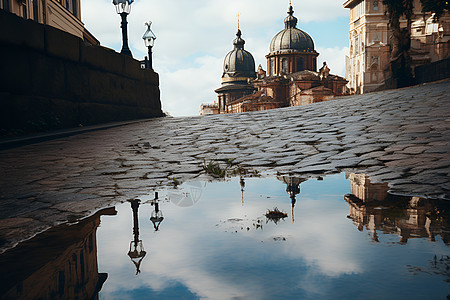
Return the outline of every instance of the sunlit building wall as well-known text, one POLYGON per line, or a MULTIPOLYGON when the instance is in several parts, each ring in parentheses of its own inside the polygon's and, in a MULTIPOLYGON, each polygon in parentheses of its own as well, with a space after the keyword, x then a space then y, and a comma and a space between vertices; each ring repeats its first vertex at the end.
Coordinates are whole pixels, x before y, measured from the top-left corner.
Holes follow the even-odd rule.
POLYGON ((15 0, 0 0, 0 8, 15 14, 26 19, 30 19, 43 24, 51 26, 69 33, 83 39, 89 38, 93 38, 89 33, 85 31, 84 25, 81 20, 81 5, 80 0, 23 0, 19 1, 15 0))

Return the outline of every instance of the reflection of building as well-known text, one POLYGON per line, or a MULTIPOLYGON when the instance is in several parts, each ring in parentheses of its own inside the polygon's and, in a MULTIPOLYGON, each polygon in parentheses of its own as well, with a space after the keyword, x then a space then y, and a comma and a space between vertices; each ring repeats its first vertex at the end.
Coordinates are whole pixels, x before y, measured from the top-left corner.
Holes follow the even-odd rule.
POLYGON ((244 177, 241 176, 240 179, 241 194, 242 206, 244 206, 244 198, 245 182, 244 177))
POLYGON ((371 183, 369 177, 364 174, 359 174, 351 173, 346 175, 347 178, 350 179, 351 185, 351 194, 355 196, 364 202, 375 201, 379 201, 383 200, 387 197, 389 188, 387 183, 371 183))
POLYGON ((28 241, 24 242, 15 248, 8 251, 0 256, 0 263, 2 270, 0 277, 0 298, 5 299, 96 299, 101 288, 107 277, 106 273, 98 274, 96 235, 96 230, 100 223, 100 216, 107 214, 116 214, 116 210, 112 208, 101 211, 89 218, 85 219, 74 225, 68 226, 60 226, 45 232, 28 241))
POLYGON ((31 19, 37 22, 54 27, 67 32, 93 44, 100 44, 84 27, 84 25, 81 20, 81 5, 80 0, 48 0, 44 1, 34 0, 2 0, 0 3, 0 8, 4 10, 9 11, 25 19, 31 19))
POLYGON ((226 55, 224 62, 224 71, 222 77, 222 86, 215 91, 218 95, 219 113, 232 113, 264 110, 282 107, 302 105, 329 100, 345 93, 345 86, 347 82, 344 78, 330 74, 330 70, 326 64, 317 72, 317 58, 319 54, 315 51, 313 39, 305 32, 297 28, 297 19, 294 15, 293 7, 289 6, 288 16, 284 20, 285 28, 275 35, 270 44, 270 52, 266 55, 267 63, 267 72, 260 66, 255 74, 255 62, 250 52, 244 50, 244 41, 241 37, 241 32, 238 28, 237 37, 233 42, 235 49, 226 55))
POLYGON ((292 216, 292 222, 294 222, 294 209, 296 202, 296 197, 300 192, 300 184, 305 181, 306 181, 306 179, 289 176, 277 176, 277 179, 283 182, 287 185, 286 187, 286 191, 289 195, 291 200, 291 204, 292 212, 291 210, 292 216))
POLYGON ((366 175, 362 174, 351 174, 347 177, 352 181, 352 194, 344 196, 346 200, 350 205, 350 213, 349 217, 361 232, 365 228, 372 232, 372 240, 378 242, 378 235, 377 231, 381 231, 386 234, 395 234, 401 236, 400 243, 405 243, 411 238, 420 238, 427 237, 433 242, 436 235, 440 235, 446 244, 448 244, 448 234, 449 230, 448 215, 450 205, 444 201, 430 200, 418 197, 396 196, 389 194, 387 184, 385 186, 383 191, 383 184, 371 184, 366 175), (361 185, 362 178, 366 183, 362 189, 361 185), (358 196, 369 197, 364 200, 358 196), (380 198, 383 194, 384 198, 380 198))
MULTIPOLYGON (((380 87, 384 86, 384 70, 389 67, 390 53, 390 39, 391 33, 388 28, 388 20, 385 14, 385 8, 382 0, 349 0, 344 3, 344 7, 350 9, 350 53, 347 59, 347 72, 346 77, 349 82, 349 86, 352 92, 361 93, 371 92, 380 87)), ((431 14, 425 14, 421 12, 420 0, 414 0, 414 13, 411 34, 411 49, 412 67, 444 59, 449 56, 450 24, 450 15, 447 13, 442 16, 438 22, 434 22, 431 14)), ((401 26, 406 28, 406 19, 401 19, 401 26)))

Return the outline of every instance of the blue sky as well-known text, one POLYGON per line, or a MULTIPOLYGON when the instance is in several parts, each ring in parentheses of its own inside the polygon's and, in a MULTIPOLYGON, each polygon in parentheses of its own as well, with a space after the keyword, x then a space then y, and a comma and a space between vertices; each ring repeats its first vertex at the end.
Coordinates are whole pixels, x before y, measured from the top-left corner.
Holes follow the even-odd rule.
MULTIPOLYGON (((240 14, 240 26, 246 43, 244 48, 253 54, 257 67, 260 63, 267 70, 265 57, 271 40, 275 34, 284 28, 283 22, 289 5, 289 0, 192 0, 188 1, 174 0, 159 1, 155 0, 137 0, 133 3, 131 13, 128 18, 129 24, 129 44, 135 59, 141 59, 147 54, 142 38, 146 28, 144 24, 151 19, 153 23, 152 28, 157 38, 154 48, 154 70, 160 74, 161 99, 164 110, 173 116, 189 116, 198 115, 200 103, 213 103, 217 98, 214 89, 220 87, 221 81, 223 58, 233 47, 232 43, 237 29, 237 15, 240 14)), ((320 54, 318 61, 319 66, 326 60, 332 73, 344 76, 345 64, 345 56, 348 51, 348 33, 349 11, 342 6, 343 2, 334 0, 307 1, 293 0, 294 14, 299 20, 298 27, 313 37, 316 49, 320 54)), ((116 13, 111 0, 83 0, 82 5, 82 19, 86 26, 100 41, 103 46, 120 51, 121 44, 120 18, 116 13)))

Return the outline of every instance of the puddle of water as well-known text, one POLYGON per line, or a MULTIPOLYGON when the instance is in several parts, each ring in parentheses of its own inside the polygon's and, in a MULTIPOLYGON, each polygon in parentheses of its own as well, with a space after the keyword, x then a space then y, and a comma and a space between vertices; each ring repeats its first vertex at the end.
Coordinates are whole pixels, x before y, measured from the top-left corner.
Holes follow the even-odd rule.
POLYGON ((63 242, 68 230, 65 226, 54 230, 59 238, 50 235, 30 243, 0 257, 0 263, 13 271, 8 284, 0 291, 0 295, 19 296, 33 291, 44 298, 72 295, 82 298, 119 299, 326 299, 332 298, 397 299, 445 298, 450 291, 449 254, 449 216, 447 203, 427 200, 414 197, 388 196, 386 184, 371 184, 364 175, 340 174, 326 177, 323 181, 284 177, 234 179, 225 182, 185 183, 175 190, 161 191, 157 200, 151 195, 138 202, 128 202, 116 207, 117 215, 103 216, 99 214, 72 227, 81 236, 72 244, 63 242), (45 256, 47 243, 53 249, 61 243, 61 250, 46 258, 38 257, 45 256), (282 218, 268 218, 265 214, 276 209, 287 215, 282 218), (20 263, 34 267, 25 272, 16 266, 20 263), (36 284, 43 278, 47 278, 49 283, 36 284), (44 290, 47 294, 38 293, 39 289, 44 290))

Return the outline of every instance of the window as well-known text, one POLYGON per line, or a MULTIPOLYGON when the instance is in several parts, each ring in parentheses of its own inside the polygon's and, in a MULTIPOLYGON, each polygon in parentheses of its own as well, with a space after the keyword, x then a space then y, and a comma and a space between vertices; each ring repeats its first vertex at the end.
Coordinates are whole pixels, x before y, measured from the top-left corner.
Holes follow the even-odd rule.
POLYGON ((377 75, 378 75, 376 71, 372 71, 371 73, 372 77, 371 75, 371 80, 373 83, 377 83, 378 80, 377 75))
POLYGON ((5 10, 9 11, 10 9, 10 7, 9 0, 2 0, 2 8, 5 10))
POLYGON ((313 58, 313 62, 312 71, 316 72, 317 70, 317 58, 313 58))
POLYGON ((288 74, 289 72, 289 59, 287 58, 283 58, 282 61, 282 69, 283 73, 288 74))
POLYGON ((378 66, 375 62, 371 67, 370 69, 371 77, 371 82, 376 83, 378 82, 378 66))
POLYGON ((72 0, 72 7, 73 15, 78 18, 78 8, 77 1, 79 0, 72 0))
POLYGON ((302 71, 305 69, 304 64, 304 58, 302 57, 298 58, 297 59, 297 70, 296 70, 297 72, 302 71))
POLYGON ((66 5, 65 6, 67 10, 70 10, 70 4, 69 0, 66 0, 65 3, 66 5))
POLYGON ((38 19, 38 0, 33 0, 33 18, 36 22, 40 21, 38 19))
POLYGON ((355 53, 356 55, 359 54, 359 36, 356 36, 355 41, 355 53))
POLYGON ((378 11, 378 1, 374 1, 373 4, 373 9, 374 11, 378 11))
POLYGON ((25 3, 23 4, 22 5, 22 17, 25 19, 27 19, 27 7, 25 3))
POLYGON ((270 61, 271 74, 274 75, 276 75, 275 64, 275 59, 273 58, 271 58, 270 61))

